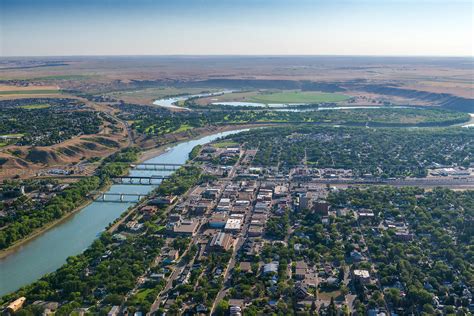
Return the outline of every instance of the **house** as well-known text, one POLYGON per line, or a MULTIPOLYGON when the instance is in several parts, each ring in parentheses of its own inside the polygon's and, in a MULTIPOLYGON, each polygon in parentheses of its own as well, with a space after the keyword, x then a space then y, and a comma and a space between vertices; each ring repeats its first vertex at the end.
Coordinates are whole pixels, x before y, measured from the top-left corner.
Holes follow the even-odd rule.
POLYGON ((137 221, 133 220, 128 222, 127 222, 125 226, 126 226, 126 229, 132 232, 137 232, 143 229, 144 228, 144 224, 142 223, 138 223, 137 221))
POLYGON ((298 282, 295 286, 295 293, 297 298, 300 299, 304 299, 311 295, 308 290, 308 289, 304 283, 298 282))
POLYGON ((176 202, 177 200, 177 196, 169 195, 170 196, 165 196, 159 197, 150 201, 149 204, 152 205, 158 205, 163 206, 170 205, 176 202))
POLYGON ((413 239, 414 235, 407 230, 397 230, 395 233, 395 238, 402 241, 409 241, 413 239))
POLYGON ((206 305, 202 304, 200 304, 196 306, 196 312, 199 313, 206 313, 208 311, 208 307, 207 309, 206 305))
POLYGON ((263 266, 263 274, 276 273, 278 272, 278 268, 279 262, 275 261, 268 263, 263 266))
POLYGON ((334 277, 330 277, 328 278, 327 278, 325 282, 327 286, 336 287, 338 287, 340 282, 338 278, 334 277))
POLYGON ((308 268, 307 264, 303 261, 297 261, 295 267, 295 271, 294 275, 295 279, 300 280, 301 280, 305 279, 308 269, 308 268))
POLYGON ((252 267, 250 262, 240 262, 240 263, 239 267, 241 272, 247 273, 252 272, 252 267))
POLYGON ((314 203, 313 204, 313 208, 312 208, 315 213, 318 214, 325 216, 327 216, 329 213, 330 205, 328 202, 322 201, 318 201, 314 203))
POLYGON ((356 269, 356 270, 353 271, 353 276, 354 278, 359 280, 361 283, 366 284, 370 283, 370 275, 369 271, 356 269))
POLYGON ((24 303, 25 303, 26 299, 25 297, 21 297, 10 303, 7 307, 7 311, 11 313, 15 313, 16 312, 22 308, 24 303))
POLYGON ((241 316, 242 314, 242 310, 240 306, 237 306, 233 305, 229 307, 229 315, 232 316, 241 316))
POLYGON ((48 301, 43 301, 39 300, 33 302, 32 305, 40 306, 43 310, 43 315, 52 315, 58 309, 59 305, 59 303, 58 302, 48 301))
POLYGON ((120 307, 118 306, 113 306, 108 313, 107 316, 118 316, 120 311, 120 307))
POLYGON ((157 207, 151 205, 147 205, 143 207, 139 210, 142 212, 145 219, 148 219, 155 214, 156 214, 157 210, 157 207))
POLYGON ((375 216, 372 210, 366 209, 361 209, 357 211, 358 216, 363 219, 364 218, 373 218, 375 216))
POLYGON ((179 258, 179 251, 173 249, 169 251, 165 259, 164 260, 165 263, 168 264, 176 262, 179 258))
POLYGON ((351 251, 350 255, 351 259, 355 262, 365 261, 366 259, 359 251, 353 250, 355 251, 351 251))
POLYGON ((303 280, 305 278, 306 274, 306 269, 297 268, 295 269, 294 278, 298 280, 303 280))
POLYGON ((312 205, 312 201, 308 193, 304 193, 299 196, 299 209, 300 211, 306 209, 311 209, 312 205))

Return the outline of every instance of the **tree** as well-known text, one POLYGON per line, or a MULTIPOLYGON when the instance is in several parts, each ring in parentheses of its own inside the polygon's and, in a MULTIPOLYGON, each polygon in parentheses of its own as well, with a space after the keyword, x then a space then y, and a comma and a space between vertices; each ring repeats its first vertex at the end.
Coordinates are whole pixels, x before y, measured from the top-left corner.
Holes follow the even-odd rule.
POLYGON ((224 316, 226 315, 228 310, 229 310, 229 302, 226 300, 221 300, 217 305, 215 309, 215 314, 219 316, 224 316))

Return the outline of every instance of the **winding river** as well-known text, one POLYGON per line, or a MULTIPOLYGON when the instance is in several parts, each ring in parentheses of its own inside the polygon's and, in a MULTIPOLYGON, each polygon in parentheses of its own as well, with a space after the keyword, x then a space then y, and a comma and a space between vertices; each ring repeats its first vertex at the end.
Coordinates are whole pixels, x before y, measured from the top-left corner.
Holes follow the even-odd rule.
POLYGON ((190 109, 186 107, 178 106, 175 104, 181 101, 185 101, 192 98, 200 98, 220 95, 234 92, 234 90, 226 90, 222 91, 209 93, 204 93, 192 95, 186 95, 175 97, 168 98, 164 99, 160 99, 153 102, 154 105, 156 105, 167 108, 185 110, 190 110, 190 109))
MULTIPOLYGON (((117 218, 129 207, 133 205, 138 201, 130 200, 124 203, 113 202, 111 197, 106 197, 110 202, 95 201, 67 219, 19 248, 14 252, 0 260, 0 296, 16 290, 21 287, 38 279, 43 275, 54 271, 65 263, 67 257, 79 254, 87 248, 111 222, 117 218)), ((188 159, 188 155, 194 146, 205 144, 225 136, 239 132, 244 130, 237 130, 214 134, 172 146, 165 152, 145 162, 152 163, 183 163, 188 159)), ((110 187, 109 192, 120 193, 150 193, 157 185, 121 185, 117 184, 110 187)), ((131 170, 130 175, 165 175, 164 171, 131 170)))
MULTIPOLYGON (((218 105, 236 107, 246 107, 250 109, 256 109, 280 111, 295 112, 324 111, 322 110, 345 110, 368 109, 374 109, 387 108, 380 106, 346 106, 324 107, 314 107, 312 108, 304 107, 310 105, 307 103, 275 103, 267 104, 254 102, 238 101, 230 101, 226 102, 214 102, 209 105, 220 106, 218 105), (302 108, 298 108, 298 106, 302 106, 302 108)), ((225 90, 217 92, 205 93, 191 95, 185 95, 157 100, 153 102, 153 104, 159 106, 170 109, 176 109, 190 111, 193 109, 177 105, 179 102, 194 98, 203 98, 236 92, 238 90, 225 90)), ((390 106, 390 108, 408 108, 405 106, 390 106)))

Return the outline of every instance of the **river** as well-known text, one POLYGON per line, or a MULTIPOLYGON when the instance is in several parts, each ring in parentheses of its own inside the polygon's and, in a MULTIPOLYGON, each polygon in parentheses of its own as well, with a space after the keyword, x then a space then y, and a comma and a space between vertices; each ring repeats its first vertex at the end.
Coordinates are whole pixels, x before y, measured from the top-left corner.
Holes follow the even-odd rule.
MULTIPOLYGON (((323 107, 316 106, 311 108, 307 107, 310 103, 275 103, 267 104, 255 102, 237 101, 230 101, 226 102, 214 102, 209 105, 219 106, 242 107, 252 109, 259 109, 286 112, 304 112, 330 110, 345 110, 368 109, 393 108, 409 108, 406 106, 345 106, 323 107), (301 109, 297 107, 301 105, 301 109)), ((191 111, 191 109, 186 107, 175 105, 179 102, 194 98, 202 98, 221 95, 235 92, 239 90, 225 90, 221 91, 191 95, 185 95, 163 99, 156 100, 152 104, 171 109, 177 109, 191 111)))
POLYGON ((186 107, 178 106, 176 104, 181 101, 185 101, 192 98, 200 98, 220 95, 233 92, 236 90, 226 90, 222 91, 209 93, 204 93, 192 95, 187 95, 156 100, 152 104, 167 108, 185 110, 190 110, 190 109, 186 107))
MULTIPOLYGON (((116 219, 129 207, 137 202, 131 201, 126 203, 108 202, 101 202, 97 201, 90 204, 64 221, 19 248, 14 252, 0 260, 0 296, 11 292, 38 279, 45 274, 52 272, 65 263, 67 257, 79 254, 83 251, 103 232, 107 225, 116 219)), ((237 130, 218 133, 175 145, 165 152, 145 162, 152 163, 183 163, 188 159, 188 155, 194 146, 205 144, 222 137, 245 130, 237 130)), ((152 191, 157 185, 121 185, 117 184, 110 187, 109 192, 122 193, 147 193, 152 191)), ((161 171, 131 170, 130 175, 163 175, 168 173, 161 171)))

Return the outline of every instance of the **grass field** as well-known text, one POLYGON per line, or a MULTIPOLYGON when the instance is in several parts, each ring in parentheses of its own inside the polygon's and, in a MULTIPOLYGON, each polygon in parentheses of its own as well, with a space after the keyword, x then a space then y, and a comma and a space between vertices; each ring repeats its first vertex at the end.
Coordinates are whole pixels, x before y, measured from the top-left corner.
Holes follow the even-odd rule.
POLYGON ((143 301, 147 296, 148 295, 154 291, 153 289, 145 289, 143 290, 142 290, 136 293, 136 295, 135 295, 138 300, 143 301))
POLYGON ((212 145, 215 147, 219 148, 236 147, 240 144, 237 143, 232 141, 220 141, 222 142, 213 143, 212 145))
POLYGON ((0 138, 20 138, 24 136, 24 134, 18 133, 16 134, 6 134, 0 135, 0 138))
POLYGON ((281 92, 265 94, 259 94, 252 97, 247 100, 251 102, 265 103, 263 104, 282 103, 284 104, 289 103, 309 103, 332 102, 338 102, 346 100, 350 98, 349 96, 341 94, 330 93, 310 92, 291 91, 287 92, 281 92))
POLYGON ((187 124, 183 124, 175 131, 174 132, 174 133, 183 132, 188 130, 193 129, 193 127, 187 124))
POLYGON ((27 109, 41 109, 48 108, 51 106, 47 104, 31 104, 33 105, 28 105, 20 106, 20 108, 27 109))
POLYGON ((0 95, 25 95, 44 94, 56 94, 60 93, 60 90, 10 90, 6 91, 0 91, 0 95))

